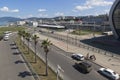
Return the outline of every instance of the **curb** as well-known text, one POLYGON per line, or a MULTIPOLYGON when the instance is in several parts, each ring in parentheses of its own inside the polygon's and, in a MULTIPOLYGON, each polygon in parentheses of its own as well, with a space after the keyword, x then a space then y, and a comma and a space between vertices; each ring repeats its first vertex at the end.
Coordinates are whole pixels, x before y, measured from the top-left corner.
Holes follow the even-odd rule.
MULTIPOLYGON (((19 53, 20 52, 23 59, 26 63, 25 63, 29 69, 32 73, 33 78, 36 80, 40 80, 39 76, 37 74, 34 70, 31 65, 27 60, 22 52, 20 51, 18 46, 16 45, 18 48, 19 53)), ((16 44, 15 40, 14 43, 16 44)))

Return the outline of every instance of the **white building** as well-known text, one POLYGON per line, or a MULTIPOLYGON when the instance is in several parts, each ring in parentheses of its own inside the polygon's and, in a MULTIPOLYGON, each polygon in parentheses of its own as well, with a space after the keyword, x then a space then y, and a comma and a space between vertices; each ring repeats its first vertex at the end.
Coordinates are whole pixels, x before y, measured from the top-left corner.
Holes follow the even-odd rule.
POLYGON ((37 21, 33 21, 32 23, 33 27, 37 27, 38 26, 38 22, 37 21))
POLYGON ((26 22, 24 21, 17 21, 17 25, 20 26, 24 25, 26 22))

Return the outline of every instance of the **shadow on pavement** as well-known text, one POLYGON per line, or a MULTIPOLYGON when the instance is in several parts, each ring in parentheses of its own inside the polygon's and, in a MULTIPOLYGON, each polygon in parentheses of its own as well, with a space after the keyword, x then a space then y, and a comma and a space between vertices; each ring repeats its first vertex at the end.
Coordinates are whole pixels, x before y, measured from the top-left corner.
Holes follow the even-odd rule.
POLYGON ((15 46, 16 44, 15 43, 11 43, 10 46, 15 46))
POLYGON ((38 76, 46 76, 45 72, 44 74, 38 74, 38 76))
POLYGON ((28 76, 32 76, 32 74, 30 72, 26 71, 22 72, 19 72, 18 76, 24 78, 28 76))
POLYGON ((78 71, 83 74, 89 74, 85 72, 81 69, 79 68, 78 67, 78 66, 74 64, 73 67, 74 68, 78 71))
POLYGON ((19 49, 17 48, 19 47, 15 46, 10 49, 19 49))
POLYGON ((13 52, 13 55, 17 55, 21 54, 21 52, 13 52))
POLYGON ((37 62, 33 61, 30 61, 30 63, 34 63, 33 64, 37 62))
POLYGON ((14 62, 15 64, 24 63, 25 63, 25 62, 21 60, 18 60, 14 62))

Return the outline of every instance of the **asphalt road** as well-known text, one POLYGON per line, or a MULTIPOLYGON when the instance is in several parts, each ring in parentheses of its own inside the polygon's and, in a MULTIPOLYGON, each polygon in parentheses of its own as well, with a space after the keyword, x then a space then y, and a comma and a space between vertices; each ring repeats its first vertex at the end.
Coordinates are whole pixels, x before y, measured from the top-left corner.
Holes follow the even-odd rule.
MULTIPOLYGON (((65 72, 61 72, 60 74, 63 78, 65 80, 108 80, 108 79, 104 77, 97 72, 100 67, 100 66, 93 63, 92 62, 93 66, 93 69, 90 73, 86 74, 83 73, 75 69, 73 66, 75 63, 76 62, 72 59, 71 58, 70 56, 72 56, 68 53, 67 53, 60 49, 54 46, 52 46, 48 55, 48 62, 51 67, 54 68, 55 71, 57 69, 57 65, 60 65, 64 71, 65 72)), ((40 44, 42 42, 39 42, 38 46, 37 44, 37 52, 39 53, 37 53, 43 60, 45 57, 43 49, 41 49, 40 44)), ((31 41, 30 47, 33 49, 34 49, 34 45, 31 41)))
POLYGON ((6 41, 0 41, 0 80, 34 80, 33 77, 30 72, 26 65, 24 60, 22 58, 19 52, 16 47, 13 43, 12 38, 13 40, 13 36, 10 40, 6 41))

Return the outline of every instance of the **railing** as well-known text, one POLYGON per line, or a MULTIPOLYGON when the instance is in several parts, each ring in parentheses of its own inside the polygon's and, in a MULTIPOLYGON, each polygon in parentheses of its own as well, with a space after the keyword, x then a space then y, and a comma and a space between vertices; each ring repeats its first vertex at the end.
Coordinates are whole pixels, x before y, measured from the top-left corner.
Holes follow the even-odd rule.
POLYGON ((44 35, 57 39, 57 40, 61 40, 61 41, 77 46, 77 47, 83 48, 94 52, 93 52, 100 53, 100 54, 106 55, 111 57, 117 58, 117 59, 120 59, 120 55, 118 55, 114 53, 98 48, 80 42, 79 39, 76 38, 70 37, 66 35, 65 37, 64 35, 60 35, 60 34, 52 34, 52 33, 51 34, 50 33, 49 34, 45 32, 41 33, 44 35), (67 36, 67 37, 66 36, 67 36), (67 39, 68 38, 68 39, 67 39))

